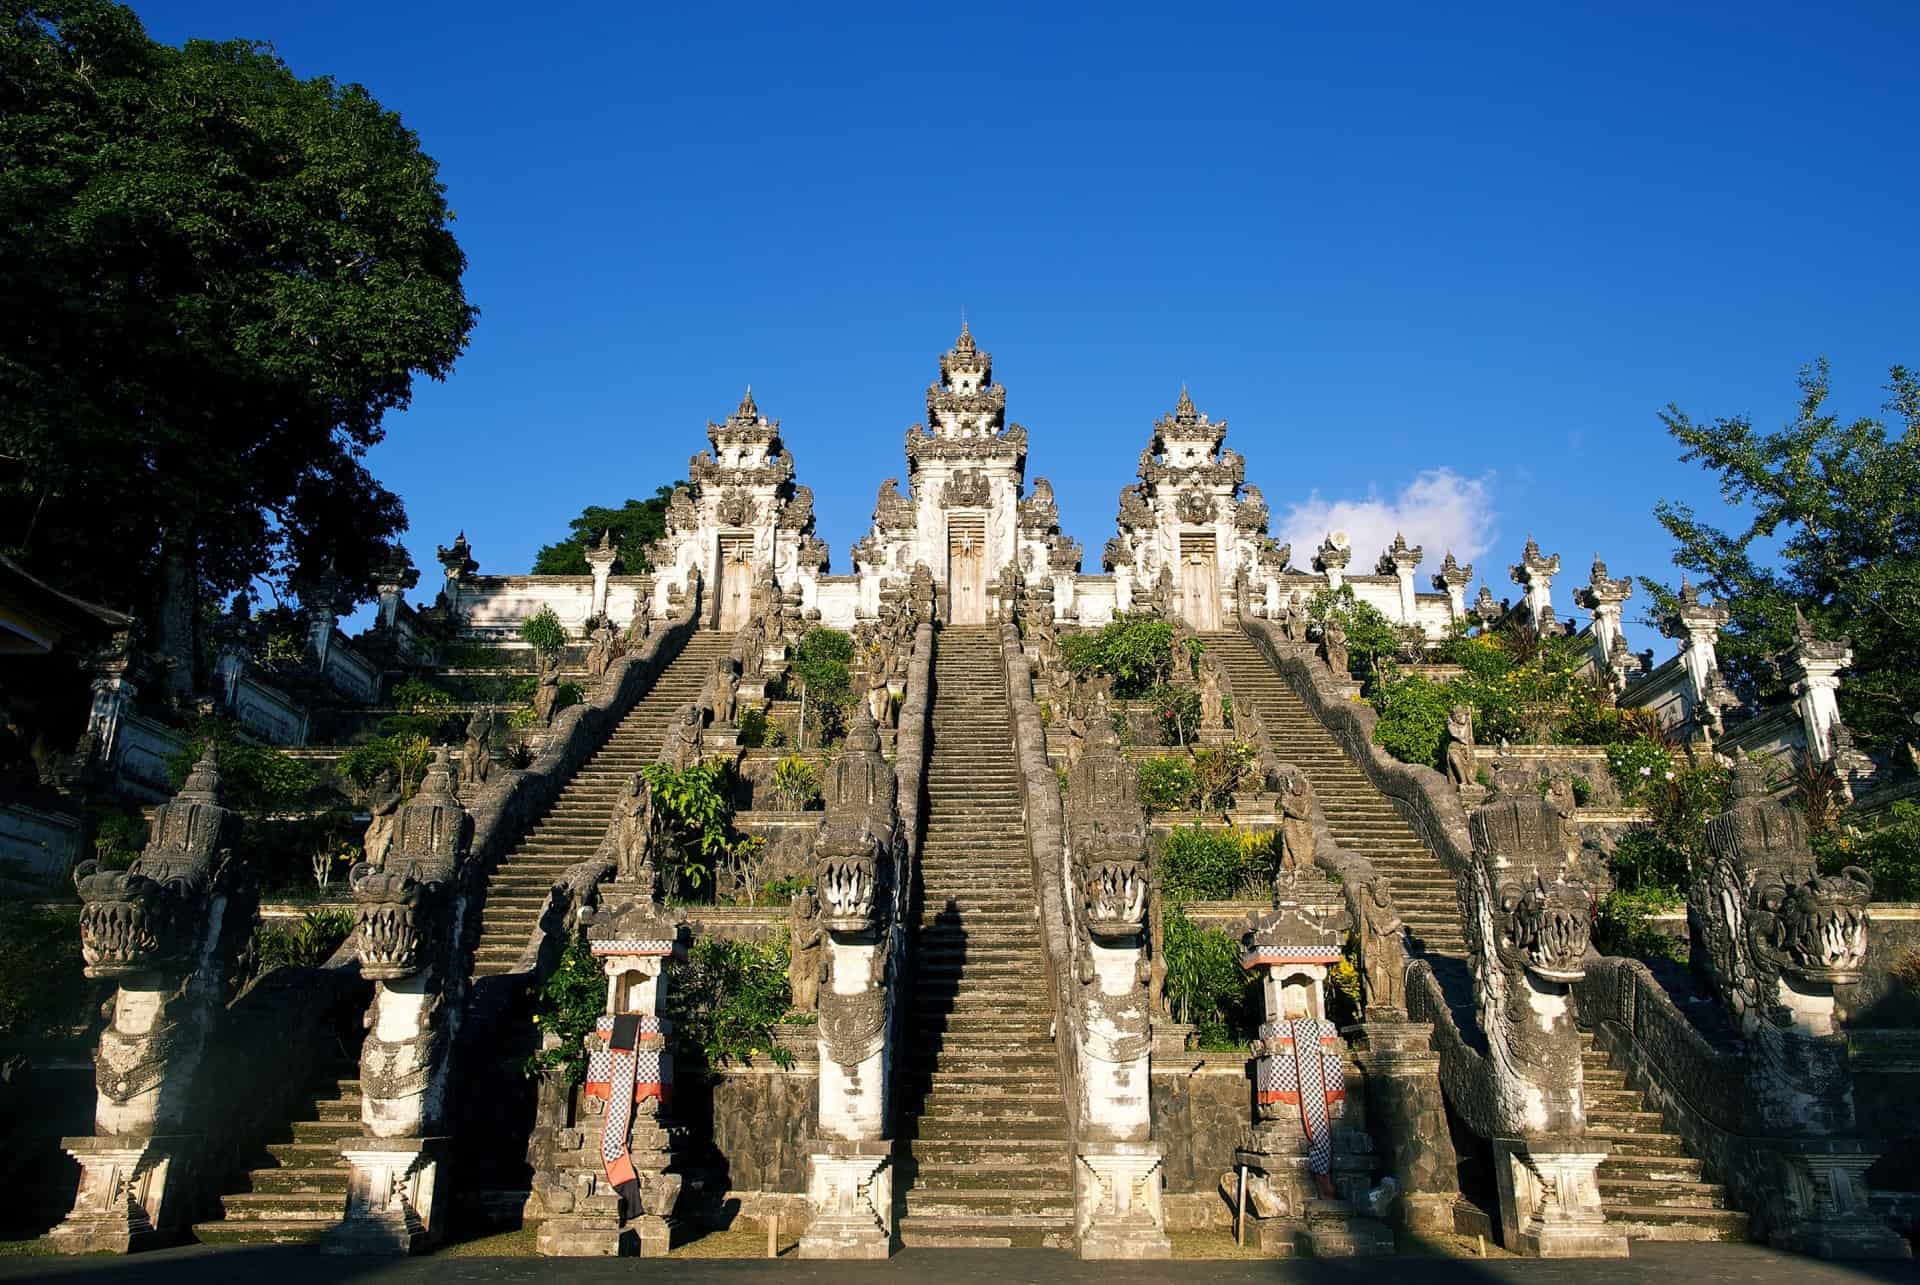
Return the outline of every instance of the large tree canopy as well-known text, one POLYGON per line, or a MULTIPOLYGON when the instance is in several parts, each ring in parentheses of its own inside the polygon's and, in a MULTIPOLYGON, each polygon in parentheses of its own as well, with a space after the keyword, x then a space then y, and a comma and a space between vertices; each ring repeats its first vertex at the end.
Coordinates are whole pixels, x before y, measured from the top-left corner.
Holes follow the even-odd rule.
POLYGON ((533 574, 582 575, 590 571, 585 555, 586 546, 597 543, 608 530, 621 551, 620 562, 626 571, 649 570, 648 547, 665 534, 667 506, 676 484, 662 486, 647 500, 628 499, 622 507, 589 506, 571 522, 571 538, 543 546, 535 558, 533 574))
POLYGON ((345 599, 370 596, 373 569, 405 522, 401 503, 363 465, 387 412, 408 405, 415 375, 446 376, 476 318, 460 287, 464 264, 435 164, 400 120, 359 86, 297 77, 266 47, 248 42, 157 44, 128 9, 102 0, 38 3, 0 0, 0 320, 0 546, 73 593, 145 613, 169 593, 168 612, 182 620, 181 591, 198 600, 333 568, 345 599))
MULTIPOLYGON (((1672 405, 1661 417, 1686 453, 1720 475, 1720 490, 1730 505, 1752 515, 1743 529, 1730 532, 1704 522, 1684 503, 1662 500, 1655 513, 1679 545, 1675 561, 1726 602, 1731 618, 1720 647, 1721 664, 1737 691, 1747 698, 1780 699, 1787 694, 1773 660, 1791 644, 1796 606, 1824 636, 1850 635, 1856 659, 1841 688, 1842 713, 1858 737, 1882 750, 1916 734, 1909 718, 1920 709, 1920 377, 1900 366, 1891 371, 1886 409, 1903 427, 1892 437, 1883 421, 1866 417, 1845 424, 1823 408, 1829 393, 1829 368, 1823 359, 1801 372, 1798 413, 1778 432, 1758 432, 1745 416, 1697 423, 1672 405)), ((1670 587, 1648 583, 1659 606, 1671 605, 1670 587)))

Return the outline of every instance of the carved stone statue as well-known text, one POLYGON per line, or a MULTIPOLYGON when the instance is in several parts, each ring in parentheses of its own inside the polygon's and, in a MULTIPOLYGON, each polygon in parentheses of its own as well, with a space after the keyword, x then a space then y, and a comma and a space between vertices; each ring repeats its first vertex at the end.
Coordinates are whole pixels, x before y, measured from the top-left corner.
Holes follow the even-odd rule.
POLYGON ((398 824, 398 810, 402 801, 400 786, 396 773, 390 768, 383 771, 370 790, 369 803, 370 818, 362 843, 365 862, 376 866, 382 863, 392 845, 398 824))
POLYGON ((669 730, 663 758, 677 770, 682 770, 699 762, 704 754, 704 719, 699 705, 690 703, 682 708, 674 724, 669 730))
POLYGON ((462 784, 469 796, 487 781, 492 768, 491 747, 493 720, 490 712, 482 710, 474 713, 466 725, 461 770, 462 784))
POLYGON ((615 656, 616 640, 615 632, 610 622, 603 617, 591 632, 587 658, 587 668, 591 677, 597 680, 606 674, 615 656))
POLYGON ((1445 766, 1448 779, 1456 788, 1477 784, 1478 764, 1474 746, 1471 709, 1465 705, 1457 705, 1450 711, 1446 726, 1449 741, 1445 753, 1445 766))
POLYGON ((1283 625, 1286 638, 1290 643, 1305 644, 1309 641, 1309 621, 1303 594, 1299 590, 1295 590, 1284 607, 1283 625))
POLYGON ((730 726, 734 723, 737 700, 738 680, 731 660, 723 657, 714 659, 703 695, 703 703, 711 709, 714 723, 723 726, 730 726))
POLYGON ((1221 677, 1217 663, 1210 657, 1204 657, 1200 663, 1201 727, 1204 731, 1222 731, 1225 726, 1224 700, 1221 677))
POLYGON ((651 608, 651 593, 641 592, 636 597, 634 611, 627 630, 625 640, 626 649, 629 654, 638 652, 644 644, 651 630, 652 621, 651 608))
POLYGON ((818 898, 811 891, 794 895, 790 904, 790 955, 788 975, 792 1008, 803 1013, 817 1010, 823 958, 824 932, 818 898))
POLYGON ((1281 813, 1280 833, 1282 845, 1280 870, 1296 872, 1312 867, 1316 852, 1316 836, 1312 817, 1315 797, 1311 783, 1303 771, 1291 765, 1282 765, 1278 782, 1269 780, 1268 787, 1277 794, 1281 813))
POLYGON ((1369 1020, 1403 1019, 1406 1011, 1405 971, 1407 962, 1403 922, 1395 911, 1390 885, 1385 876, 1369 872, 1365 877, 1349 881, 1343 888, 1359 951, 1363 1006, 1369 1020))
POLYGON ((558 703, 561 659, 558 654, 550 655, 544 652, 537 654, 537 683, 534 698, 535 721, 542 726, 550 725, 558 703))
POLYGON ((1336 678, 1345 679, 1350 676, 1350 659, 1348 641, 1345 629, 1336 616, 1330 615, 1322 627, 1322 654, 1336 678))
POLYGON ((661 822, 652 802, 650 789, 643 774, 633 773, 616 802, 614 823, 608 830, 612 851, 602 853, 614 861, 619 881, 650 890, 656 886, 657 880, 654 852, 661 832, 661 822))

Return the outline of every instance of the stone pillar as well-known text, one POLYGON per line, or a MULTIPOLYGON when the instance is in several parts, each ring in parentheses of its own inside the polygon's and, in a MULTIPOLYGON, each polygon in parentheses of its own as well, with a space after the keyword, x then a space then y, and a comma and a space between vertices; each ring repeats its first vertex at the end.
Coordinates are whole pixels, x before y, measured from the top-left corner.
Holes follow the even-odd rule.
POLYGON ((1843 727, 1837 700, 1840 671, 1851 665, 1853 658, 1849 639, 1823 640, 1815 637, 1804 615, 1795 607, 1795 642, 1781 657, 1782 675, 1788 682, 1802 720, 1808 754, 1817 762, 1831 761, 1836 751, 1836 733, 1843 727))
POLYGON ((598 544, 587 549, 585 555, 593 576, 593 586, 590 618, 597 619, 605 615, 607 601, 608 583, 612 568, 619 555, 618 546, 611 541, 611 530, 606 530, 598 544))
POLYGON ((350 1174, 342 1222, 328 1232, 321 1246, 326 1253, 407 1254, 428 1250, 443 1233, 435 1202, 439 1164, 443 1156, 447 1059, 458 1021, 462 902, 460 877, 471 843, 473 821, 453 793, 448 750, 440 749, 417 794, 398 812, 390 842, 350 871, 349 882, 356 901, 355 945, 363 977, 375 982, 361 1058, 362 1134, 342 1140, 338 1147, 350 1174))
POLYGON ((1366 1084, 1369 1121, 1401 1191, 1396 1208, 1399 1225, 1416 1236, 1450 1235, 1454 1227, 1453 1208, 1459 1194, 1456 1155, 1452 1144, 1439 1079, 1439 1055, 1431 1048, 1431 1024, 1400 1021, 1370 1020, 1346 1031, 1366 1084))
POLYGON ((1623 604, 1632 597, 1633 585, 1630 577, 1609 579, 1607 566, 1596 554, 1591 568, 1589 584, 1575 591, 1575 603, 1591 613, 1592 656, 1595 672, 1605 677, 1616 693, 1624 687, 1626 675, 1614 664, 1615 649, 1621 645, 1623 604))
POLYGON ((1543 631, 1553 623, 1554 619, 1551 597, 1552 578, 1560 571, 1560 555, 1542 556, 1537 544, 1530 535, 1524 548, 1522 560, 1510 568, 1510 575, 1514 583, 1525 590, 1526 603, 1536 630, 1543 631))
POLYGON ((1402 534, 1397 533, 1392 543, 1380 558, 1377 569, 1379 574, 1395 576, 1398 580, 1401 625, 1412 625, 1417 622, 1417 596, 1415 586, 1415 572, 1422 558, 1423 550, 1420 546, 1408 546, 1402 534))
POLYGON ((1681 660, 1688 678, 1688 715, 1696 733, 1710 741, 1721 729, 1721 707, 1732 702, 1717 665, 1717 635, 1731 615, 1723 605, 1702 602, 1697 589, 1683 580, 1675 608, 1661 622, 1663 631, 1681 642, 1681 660))
POLYGON ((378 597, 377 627, 382 630, 392 630, 397 623, 398 613, 406 592, 418 584, 420 574, 404 547, 396 544, 389 558, 379 571, 376 586, 378 597))
POLYGON ((808 1196, 813 1218, 798 1247, 802 1258, 884 1259, 892 1252, 892 1144, 887 1138, 889 1075, 887 1035, 891 1006, 892 872, 899 845, 895 775, 879 751, 879 735, 865 701, 857 705, 845 748, 831 766, 826 784, 826 814, 814 843, 815 887, 821 904, 829 971, 819 996, 818 1043, 820 1063, 818 1133, 809 1143, 808 1196))
POLYGON ((1610 1152, 1580 1135, 1494 1138, 1493 1148, 1503 1239, 1510 1251, 1534 1257, 1626 1257, 1627 1238, 1606 1224, 1597 1185, 1597 1168, 1610 1152))
POLYGON ((74 875, 81 902, 81 949, 87 977, 116 983, 111 1016, 95 1055, 97 1096, 94 1135, 61 1140, 83 1170, 72 1210, 49 1238, 60 1252, 125 1252, 177 1239, 195 1213, 201 1135, 188 1131, 205 1047, 223 1010, 225 962, 219 950, 229 896, 224 874, 229 845, 237 834, 237 818, 220 804, 220 775, 210 747, 175 797, 156 811, 148 845, 126 871, 102 870, 96 861, 81 862, 74 875))
POLYGON ((1343 584, 1343 573, 1351 558, 1351 547, 1345 532, 1332 532, 1325 538, 1317 551, 1313 561, 1313 568, 1325 575, 1329 590, 1337 592, 1343 584))
POLYGON ((1445 555, 1441 569, 1433 578, 1434 587, 1447 595, 1451 620, 1457 627, 1469 619, 1465 599, 1465 588, 1471 581, 1474 569, 1472 564, 1460 565, 1450 551, 1445 555))

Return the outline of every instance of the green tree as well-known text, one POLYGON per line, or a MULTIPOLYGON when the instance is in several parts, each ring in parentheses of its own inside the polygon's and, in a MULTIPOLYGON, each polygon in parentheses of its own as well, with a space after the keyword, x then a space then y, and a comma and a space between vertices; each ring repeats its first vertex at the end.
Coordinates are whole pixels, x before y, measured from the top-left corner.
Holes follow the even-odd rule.
POLYGON ((571 535, 562 541, 542 546, 533 563, 534 575, 586 575, 591 570, 584 554, 587 547, 598 543, 604 532, 610 531, 622 554, 616 566, 629 572, 653 569, 647 551, 653 542, 665 536, 667 505, 675 488, 687 484, 683 482, 660 486, 648 500, 628 499, 622 507, 588 506, 570 524, 571 535))
MULTIPOLYGON (((1703 520, 1685 503, 1663 499, 1654 512, 1679 545, 1675 561, 1726 604, 1731 618, 1719 644, 1719 660, 1736 692, 1749 699, 1779 700, 1787 694, 1773 659, 1791 644, 1796 606, 1822 635, 1851 637, 1855 664, 1839 692, 1843 715, 1857 736, 1883 749, 1914 733, 1909 714, 1920 707, 1920 501, 1920 377, 1898 365, 1891 370, 1886 410, 1902 423, 1892 436, 1883 420, 1865 417, 1844 423, 1825 408, 1830 388, 1829 365, 1822 359, 1801 371, 1797 413, 1781 430, 1760 433, 1744 415, 1699 424, 1673 405, 1661 417, 1688 459, 1719 475, 1721 495, 1748 519, 1739 530, 1724 530, 1703 520)), ((1672 606, 1672 588, 1645 580, 1659 613, 1672 606)))
POLYGON ((464 263, 436 168, 413 133, 358 85, 297 77, 266 46, 243 41, 158 44, 129 9, 105 0, 6 0, 0 24, 0 298, 0 546, 70 591, 157 617, 160 649, 190 665, 201 604, 266 582, 297 587, 330 567, 345 602, 372 597, 373 573, 406 523, 400 501, 364 467, 388 411, 407 406, 417 374, 443 379, 464 347, 476 314, 460 287, 464 263))

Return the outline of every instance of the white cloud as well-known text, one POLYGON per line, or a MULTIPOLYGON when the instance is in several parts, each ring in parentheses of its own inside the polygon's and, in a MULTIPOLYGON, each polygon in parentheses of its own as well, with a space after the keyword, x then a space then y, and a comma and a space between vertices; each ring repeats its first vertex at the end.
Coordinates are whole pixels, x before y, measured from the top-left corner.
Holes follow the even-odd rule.
POLYGON ((1391 543, 1396 533, 1403 533, 1409 543, 1424 547, 1422 572, 1430 574, 1449 550, 1463 563, 1476 561, 1490 548, 1495 522, 1492 500, 1492 474, 1470 480, 1445 467, 1421 472, 1395 496, 1384 499, 1374 490, 1364 499, 1325 500, 1317 490, 1285 512, 1276 523, 1278 539, 1292 544, 1294 566, 1305 569, 1329 531, 1345 531, 1351 539, 1354 572, 1372 572, 1375 560, 1391 543))

